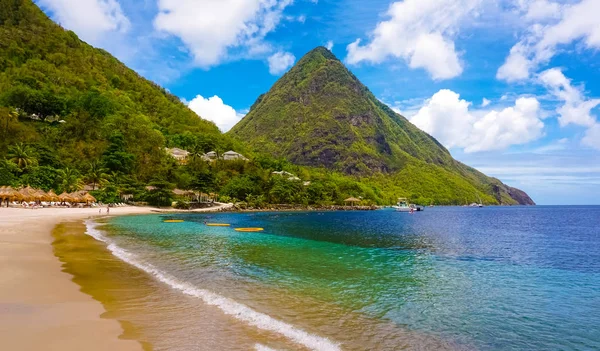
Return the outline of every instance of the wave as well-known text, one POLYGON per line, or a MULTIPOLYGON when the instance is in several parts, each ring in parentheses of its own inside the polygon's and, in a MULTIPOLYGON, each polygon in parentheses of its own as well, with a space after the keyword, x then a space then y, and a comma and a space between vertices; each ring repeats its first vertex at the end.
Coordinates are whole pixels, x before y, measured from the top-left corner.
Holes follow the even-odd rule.
POLYGON ((98 224, 92 220, 87 220, 86 225, 86 233, 97 240, 105 243, 113 255, 125 262, 153 276, 158 280, 190 296, 197 297, 207 304, 215 306, 228 315, 257 328, 282 335, 295 342, 313 350, 324 351, 341 351, 340 345, 326 338, 311 334, 263 313, 256 311, 245 305, 210 291, 196 287, 188 282, 182 281, 171 275, 158 269, 154 266, 139 259, 136 254, 130 252, 118 246, 114 241, 107 237, 97 228, 98 224))
POLYGON ((278 351, 278 350, 270 348, 270 347, 260 344, 256 344, 255 346, 255 350, 258 351, 278 351))

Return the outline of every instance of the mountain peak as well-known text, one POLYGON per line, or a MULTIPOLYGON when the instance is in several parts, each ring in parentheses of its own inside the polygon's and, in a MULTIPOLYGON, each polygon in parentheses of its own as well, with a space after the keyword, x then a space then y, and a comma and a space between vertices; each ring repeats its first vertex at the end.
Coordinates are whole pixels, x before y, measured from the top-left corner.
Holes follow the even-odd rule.
POLYGON ((453 161, 447 150, 431 137, 378 101, 372 93, 325 47, 319 46, 302 57, 292 69, 279 79, 269 92, 258 99, 247 115, 231 130, 232 134, 260 149, 277 157, 286 157, 296 164, 312 166, 322 166, 351 174, 367 174, 373 171, 387 173, 400 169, 409 156, 429 163, 450 165, 453 161))
POLYGON ((340 61, 330 50, 323 46, 319 46, 313 49, 303 56, 303 59, 308 57, 312 57, 318 55, 319 55, 327 59, 331 59, 333 60, 340 61))

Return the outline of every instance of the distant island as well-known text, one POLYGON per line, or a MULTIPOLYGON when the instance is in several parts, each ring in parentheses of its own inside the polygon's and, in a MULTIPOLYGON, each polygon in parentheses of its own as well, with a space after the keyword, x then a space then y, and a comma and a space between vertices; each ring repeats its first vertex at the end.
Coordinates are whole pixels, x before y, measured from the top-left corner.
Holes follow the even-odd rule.
POLYGON ((480 201, 492 205, 535 205, 528 195, 455 160, 439 142, 382 103, 327 49, 319 47, 308 53, 265 94, 259 97, 245 118, 228 133, 222 134, 213 123, 200 118, 174 95, 128 68, 104 50, 94 48, 79 39, 76 34, 54 23, 30 0, 0 0, 0 135, 0 186, 31 187, 58 193, 86 189, 101 202, 139 201, 158 206, 168 206, 174 201, 185 202, 189 192, 209 195, 212 200, 240 202, 256 207, 272 204, 311 206, 343 205, 347 198, 358 198, 364 206, 393 204, 398 197, 406 197, 416 204, 455 205, 480 201))

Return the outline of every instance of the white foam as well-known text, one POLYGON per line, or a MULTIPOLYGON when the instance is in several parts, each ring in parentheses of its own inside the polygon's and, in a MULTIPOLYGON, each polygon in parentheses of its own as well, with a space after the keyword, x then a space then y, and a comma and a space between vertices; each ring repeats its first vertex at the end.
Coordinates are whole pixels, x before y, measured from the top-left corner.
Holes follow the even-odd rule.
POLYGON ((255 327, 264 330, 280 334, 295 342, 313 350, 324 351, 336 351, 341 350, 339 344, 333 342, 326 338, 311 334, 286 323, 273 318, 263 313, 258 312, 244 305, 233 300, 204 289, 198 288, 187 282, 181 281, 175 277, 154 267, 152 264, 143 262, 134 254, 120 247, 112 240, 103 235, 101 231, 97 229, 98 224, 89 219, 86 223, 87 229, 86 234, 87 234, 102 242, 106 243, 109 250, 115 256, 127 263, 150 274, 160 281, 175 289, 179 290, 185 294, 199 298, 207 304, 215 306, 222 310, 226 314, 255 327))
POLYGON ((260 344, 256 344, 255 346, 255 350, 258 351, 279 351, 277 350, 264 345, 260 344))

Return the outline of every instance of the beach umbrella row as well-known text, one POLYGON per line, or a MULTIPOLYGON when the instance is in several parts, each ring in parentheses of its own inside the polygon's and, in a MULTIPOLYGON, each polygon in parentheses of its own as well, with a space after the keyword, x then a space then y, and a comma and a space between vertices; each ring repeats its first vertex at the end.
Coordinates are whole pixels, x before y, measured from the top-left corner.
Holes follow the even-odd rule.
POLYGON ((52 190, 45 192, 43 190, 31 188, 30 186, 17 190, 9 186, 2 186, 0 189, 0 200, 19 201, 24 201, 28 202, 32 201, 69 202, 77 203, 86 202, 96 202, 96 198, 87 192, 83 191, 70 193, 64 192, 60 195, 58 195, 52 190))

